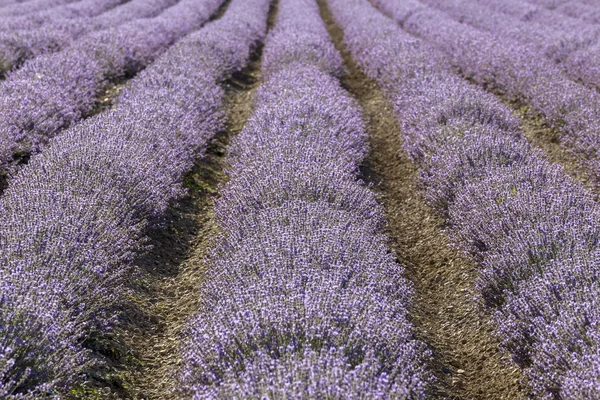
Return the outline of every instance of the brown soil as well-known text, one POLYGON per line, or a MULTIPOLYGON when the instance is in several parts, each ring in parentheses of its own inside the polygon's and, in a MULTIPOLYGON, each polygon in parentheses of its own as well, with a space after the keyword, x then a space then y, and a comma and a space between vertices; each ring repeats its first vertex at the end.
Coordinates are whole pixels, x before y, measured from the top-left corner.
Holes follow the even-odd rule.
POLYGON ((516 102, 507 101, 503 96, 499 96, 507 106, 514 110, 515 115, 520 118, 522 132, 531 145, 538 148, 544 152, 550 162, 558 164, 562 166, 566 173, 583 184, 595 197, 598 202, 600 199, 600 187, 595 183, 596 181, 592 173, 581 164, 576 156, 565 146, 561 144, 561 138, 562 134, 556 129, 550 127, 543 117, 526 106, 516 102))
MULTIPOLYGON (((185 398, 186 396, 178 391, 178 376, 182 363, 180 356, 180 340, 183 329, 189 318, 199 310, 199 300, 198 293, 204 277, 204 261, 208 248, 219 232, 213 221, 213 198, 218 195, 218 187, 228 179, 223 169, 227 166, 226 148, 231 138, 240 132, 252 110, 252 97, 259 83, 262 47, 258 47, 249 65, 223 84, 228 96, 228 121, 226 131, 219 134, 213 139, 204 158, 197 163, 193 171, 186 177, 184 185, 189 188, 189 194, 180 205, 172 210, 167 219, 167 227, 156 231, 152 236, 153 251, 144 257, 143 272, 144 279, 135 295, 148 324, 141 324, 138 316, 127 339, 139 365, 130 377, 126 392, 127 398, 164 400, 185 398)), ((274 24, 277 8, 275 3, 271 8, 268 23, 269 30, 274 24)))
POLYGON ((182 365, 179 355, 179 340, 186 321, 200 309, 198 293, 204 276, 203 262, 209 243, 219 233, 213 222, 213 198, 217 193, 219 184, 227 180, 224 172, 226 147, 231 137, 240 131, 251 109, 250 100, 256 80, 256 65, 224 85, 230 94, 229 105, 230 115, 227 132, 220 133, 213 141, 205 158, 199 162, 185 180, 190 193, 183 206, 173 211, 167 233, 163 230, 155 242, 156 250, 147 258, 155 266, 159 276, 151 278, 152 282, 147 286, 150 297, 144 300, 150 304, 149 313, 158 322, 135 333, 131 341, 134 348, 138 349, 142 368, 136 373, 133 397, 137 399, 174 399, 181 398, 177 391, 177 373, 182 365))
POLYGON ((418 183, 418 171, 402 150, 402 137, 390 105, 376 84, 360 71, 342 42, 343 32, 333 21, 330 11, 324 0, 319 0, 322 16, 337 47, 341 51, 349 71, 342 84, 356 97, 364 110, 370 133, 371 153, 361 170, 364 179, 372 182, 385 207, 389 234, 393 241, 392 246, 406 269, 406 277, 414 283, 416 294, 411 314, 417 337, 426 343, 433 352, 428 366, 437 379, 430 389, 427 398, 454 399, 520 399, 526 397, 520 385, 521 377, 520 371, 510 360, 509 355, 500 348, 498 340, 493 336, 493 326, 488 316, 479 309, 475 301, 474 284, 477 274, 476 267, 450 246, 449 240, 442 228, 444 222, 424 203, 418 183))
POLYGON ((86 117, 89 117, 103 112, 112 107, 114 99, 119 95, 121 91, 127 84, 130 79, 122 79, 116 82, 113 82, 98 94, 94 108, 90 111, 86 117))

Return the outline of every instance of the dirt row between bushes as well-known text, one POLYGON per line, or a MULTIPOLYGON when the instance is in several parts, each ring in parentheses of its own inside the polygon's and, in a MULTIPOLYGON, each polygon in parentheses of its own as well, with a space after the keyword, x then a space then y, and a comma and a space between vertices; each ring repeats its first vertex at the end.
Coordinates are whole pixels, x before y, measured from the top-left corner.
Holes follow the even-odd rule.
MULTIPOLYGON (((370 134, 371 153, 361 168, 361 178, 372 184, 385 208, 391 245, 416 290, 412 319, 417 335, 433 352, 428 364, 437 381, 431 386, 428 398, 443 399, 524 399, 520 371, 509 359, 492 334, 493 326, 488 316, 478 308, 475 301, 474 282, 477 275, 476 267, 466 258, 451 248, 441 219, 424 203, 418 183, 418 171, 402 150, 401 133, 389 104, 378 87, 360 71, 342 42, 343 32, 335 24, 324 0, 319 0, 322 16, 337 48, 341 51, 349 71, 342 83, 363 107, 370 134)), ((115 332, 119 339, 112 345, 111 396, 102 397, 152 400, 185 398, 178 390, 178 373, 181 367, 180 340, 186 321, 199 310, 199 293, 205 271, 203 262, 212 239, 219 235, 213 220, 213 201, 221 184, 226 181, 227 147, 229 142, 243 127, 252 110, 252 96, 259 84, 261 48, 257 50, 250 65, 223 85, 228 95, 229 119, 226 132, 221 132, 212 140, 204 157, 198 161, 183 183, 189 192, 185 199, 170 210, 162 225, 150 233, 152 250, 139 259, 140 273, 131 277, 132 300, 123 314, 127 318, 115 332)), ((275 5, 270 12, 268 28, 273 27, 277 10, 275 5)))
POLYGON ((448 399, 514 399, 525 398, 520 384, 521 372, 511 361, 508 354, 500 349, 499 343, 492 333, 493 326, 488 316, 479 310, 475 302, 474 283, 477 273, 475 266, 451 247, 441 219, 425 204, 418 183, 418 171, 402 150, 402 135, 392 112, 392 108, 375 82, 367 78, 359 69, 343 43, 343 32, 334 22, 325 0, 319 0, 322 16, 337 47, 342 53, 349 72, 343 83, 363 107, 370 132, 371 153, 362 169, 363 179, 372 183, 385 208, 388 225, 387 230, 400 263, 405 266, 407 278, 413 282, 416 290, 412 319, 417 337, 426 343, 432 351, 432 358, 427 362, 436 379, 427 398, 448 399))
MULTIPOLYGON (((252 97, 259 84, 262 46, 258 47, 253 55, 249 66, 222 84, 227 94, 227 109, 228 116, 227 129, 212 139, 205 155, 185 178, 184 185, 190 192, 178 206, 173 208, 166 219, 166 225, 156 230, 151 236, 154 249, 141 260, 143 280, 136 293, 137 301, 147 324, 140 324, 139 316, 130 330, 128 340, 137 364, 124 391, 125 398, 156 400, 179 399, 187 397, 178 391, 178 377, 182 364, 180 348, 182 335, 188 319, 199 311, 199 291, 205 275, 204 260, 211 243, 220 233, 213 221, 213 206, 220 187, 228 179, 224 171, 227 166, 227 146, 231 139, 241 131, 252 110, 252 97)), ((267 20, 269 30, 274 25, 277 9, 275 0, 267 20)))
POLYGON ((592 172, 583 165, 574 154, 561 144, 561 138, 562 134, 556 129, 551 127, 541 115, 533 111, 529 107, 518 102, 506 100, 505 96, 492 92, 503 101, 503 103, 513 110, 515 115, 521 120, 521 129, 525 137, 532 146, 541 150, 547 157, 550 162, 561 165, 567 174, 584 185, 588 191, 595 196, 596 201, 600 201, 600 189, 592 172))

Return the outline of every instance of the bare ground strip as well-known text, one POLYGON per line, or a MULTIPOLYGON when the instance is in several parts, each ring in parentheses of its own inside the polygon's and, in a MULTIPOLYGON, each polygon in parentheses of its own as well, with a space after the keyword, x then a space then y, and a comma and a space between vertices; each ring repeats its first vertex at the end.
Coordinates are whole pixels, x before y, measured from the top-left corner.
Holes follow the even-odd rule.
POLYGON ((477 275, 476 266, 451 247, 441 219, 425 204, 418 182, 418 171, 402 150, 402 137, 390 105, 375 82, 369 79, 361 72, 343 43, 343 32, 334 22, 325 0, 319 0, 322 16, 337 47, 342 53, 349 72, 343 83, 363 107, 370 132, 371 153, 361 170, 364 179, 371 182, 384 205, 388 224, 387 230, 400 262, 406 269, 406 277, 414 283, 416 294, 411 314, 417 337, 429 345, 433 355, 428 364, 436 379, 427 398, 448 399, 518 399, 526 397, 520 385, 521 373, 493 335, 493 325, 489 318, 475 303, 474 282, 477 275))
MULTIPOLYGON (((258 47, 248 67, 236 74, 223 85, 228 95, 228 122, 226 131, 218 134, 212 141, 204 158, 198 161, 192 172, 185 178, 185 185, 189 190, 189 195, 179 206, 171 210, 165 228, 157 230, 153 236, 154 250, 144 258, 146 281, 142 286, 146 288, 140 299, 148 324, 144 326, 137 321, 127 340, 139 364, 132 374, 127 394, 129 398, 154 400, 183 399, 178 390, 177 375, 181 368, 180 340, 183 329, 189 318, 199 310, 199 292, 205 273, 204 260, 209 246, 219 232, 213 221, 213 200, 221 184, 228 179, 223 169, 227 166, 227 146, 232 137, 241 131, 252 110, 252 97, 259 83, 262 47, 258 47)), ((274 1, 268 18, 268 30, 274 25, 277 8, 274 1)))

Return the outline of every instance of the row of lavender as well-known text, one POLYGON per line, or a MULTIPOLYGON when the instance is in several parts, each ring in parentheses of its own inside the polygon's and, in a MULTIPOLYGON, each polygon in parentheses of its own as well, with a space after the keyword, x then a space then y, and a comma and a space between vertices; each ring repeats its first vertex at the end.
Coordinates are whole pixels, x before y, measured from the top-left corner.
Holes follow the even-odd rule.
MULTIPOLYGON (((574 17, 561 12, 562 6, 554 8, 550 7, 545 7, 537 3, 537 0, 507 0, 500 2, 495 2, 488 0, 477 0, 483 5, 495 11, 504 13, 520 20, 551 26, 556 23, 560 29, 564 29, 568 26, 564 23, 570 24, 573 22, 578 22, 582 25, 579 27, 573 25, 574 30, 583 27, 586 29, 590 28, 589 23, 580 19, 579 17, 574 17), (548 8, 555 10, 551 12, 548 8)), ((589 8, 598 9, 599 3, 595 7, 590 4, 585 7, 589 8)), ((563 5, 577 3, 573 0, 563 5)))
POLYGON ((93 2, 90 0, 81 0, 76 2, 53 7, 46 9, 15 17, 3 17, 0 12, 0 31, 34 29, 58 20, 66 22, 68 21, 72 22, 78 18, 94 17, 122 4, 125 3, 125 0, 97 0, 93 2))
POLYGON ((553 8, 555 11, 571 17, 580 19, 586 22, 596 24, 600 23, 600 11, 599 4, 589 4, 584 2, 576 1, 570 1, 553 8))
POLYGON ((495 89, 506 94, 510 99, 519 99, 544 116, 548 122, 561 131, 564 144, 574 151, 600 183, 600 153, 597 145, 600 141, 600 95, 595 91, 586 88, 568 79, 551 63, 540 63, 535 51, 531 48, 514 42, 507 38, 499 39, 490 34, 455 21, 440 11, 432 9, 416 0, 405 1, 400 3, 388 0, 375 0, 377 5, 410 32, 429 41, 448 54, 448 60, 466 75, 478 83, 495 89))
POLYGON ((36 12, 45 10, 52 7, 56 7, 75 2, 77 0, 29 0, 25 1, 13 0, 3 0, 3 5, 0 9, 0 17, 16 17, 36 12))
MULTIPOLYGON (((475 0, 422 0, 422 2, 438 8, 447 13, 453 18, 482 30, 490 32, 502 40, 509 40, 520 43, 524 43, 534 48, 529 50, 536 59, 536 63, 548 63, 557 64, 565 75, 576 81, 581 81, 588 85, 600 88, 600 70, 598 66, 600 59, 600 26, 590 25, 563 15, 545 10, 538 11, 535 18, 531 17, 526 21, 521 21, 510 15, 494 10, 496 2, 492 0, 483 1, 475 0)), ((523 6, 523 1, 511 0, 511 7, 523 6)), ((507 3, 503 3, 503 7, 507 7, 507 3)))
POLYGON ((207 142, 224 124, 224 92, 217 83, 247 63, 253 46, 264 34, 268 0, 253 1, 234 0, 222 18, 182 40, 132 81, 120 96, 116 107, 73 127, 54 140, 45 152, 33 158, 12 181, 0 203, 0 370, 0 398, 38 398, 42 393, 53 394, 85 378, 82 374, 93 363, 84 341, 108 331, 115 318, 113 305, 124 301, 123 278, 129 272, 135 272, 132 261, 138 252, 145 250, 145 231, 149 224, 157 222, 170 203, 184 195, 182 180, 196 158, 202 155, 207 142))
POLYGON ((240 135, 234 139, 230 149, 230 181, 223 186, 215 207, 215 219, 222 233, 207 258, 208 274, 200 294, 201 312, 189 322, 183 354, 186 362, 181 380, 195 399, 392 399, 423 398, 427 379, 421 365, 423 352, 406 317, 411 291, 382 234, 383 212, 373 193, 357 181, 356 172, 367 151, 366 134, 359 107, 334 78, 343 71, 341 58, 330 40, 314 0, 280 0, 277 25, 268 37, 264 51, 263 83, 255 95, 255 109, 240 135))
POLYGON ((124 0, 84 0, 78 2, 23 16, 0 19, 0 71, 4 76, 8 71, 18 68, 27 60, 43 54, 53 53, 70 46, 75 41, 93 32, 118 26, 134 19, 155 17, 166 8, 174 5, 177 0, 132 0, 125 4, 118 6, 124 0))
MULTIPOLYGON (((135 20, 113 28, 93 33, 76 42, 69 48, 58 53, 41 56, 29 61, 20 69, 10 74, 4 82, 0 83, 0 112, 3 117, 0 121, 0 175, 12 172, 22 159, 40 151, 49 139, 70 125, 80 120, 93 110, 99 93, 107 87, 111 81, 133 74, 145 67, 177 40, 205 23, 223 1, 219 0, 183 0, 153 18, 135 20)), ((134 13, 140 11, 140 5, 144 8, 142 1, 135 5, 133 1, 125 14, 117 13, 116 18, 135 18, 134 13)), ((161 0, 152 3, 155 11, 162 9, 173 0, 161 0)))
POLYGON ((525 0, 533 5, 544 7, 550 10, 554 10, 566 15, 573 14, 577 17, 582 17, 581 13, 584 11, 589 12, 598 11, 598 7, 600 7, 600 3, 596 0, 525 0))
POLYGON ((331 0, 334 16, 345 31, 345 41, 357 61, 369 76, 377 80, 392 102, 401 126, 406 150, 419 167, 428 202, 447 218, 450 234, 458 245, 469 253, 480 266, 480 275, 477 284, 484 301, 494 312, 499 336, 529 377, 536 398, 600 398, 600 292, 598 284, 600 253, 600 209, 587 192, 558 166, 549 164, 539 152, 532 149, 519 131, 519 123, 507 108, 492 96, 452 74, 439 52, 403 31, 364 0, 331 0))

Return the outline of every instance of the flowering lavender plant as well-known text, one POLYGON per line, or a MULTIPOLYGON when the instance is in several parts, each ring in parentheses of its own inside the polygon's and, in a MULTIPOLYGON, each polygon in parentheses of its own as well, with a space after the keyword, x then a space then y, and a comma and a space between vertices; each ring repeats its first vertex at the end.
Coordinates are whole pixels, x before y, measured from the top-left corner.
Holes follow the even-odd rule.
MULTIPOLYGON (((392 103, 400 124, 406 150, 420 168, 426 199, 446 218, 453 241, 480 265, 480 277, 476 283, 485 304, 489 306, 495 317, 498 335, 529 378, 531 390, 537 398, 550 399, 594 398, 600 396, 598 300, 597 270, 600 241, 600 209, 590 194, 559 167, 548 163, 540 152, 532 149, 519 131, 518 124, 509 110, 491 95, 455 76, 439 52, 408 34, 364 0, 330 0, 334 17, 344 30, 344 41, 359 64, 369 76, 378 81, 392 103)), ((462 29, 462 24, 447 22, 440 13, 428 10, 419 2, 395 2, 379 0, 389 6, 395 16, 413 31, 426 32, 430 39, 453 45, 446 48, 458 51, 476 37, 446 34, 445 30, 462 29)), ((487 54, 489 42, 483 41, 479 52, 487 54)), ((473 68, 485 68, 471 59, 473 68)))
POLYGON ((255 94, 255 109, 239 136, 231 143, 229 175, 231 179, 221 188, 221 196, 215 203, 215 219, 222 231, 207 259, 208 274, 200 294, 201 310, 188 324, 183 351, 185 362, 181 380, 195 399, 321 398, 396 399, 423 398, 428 377, 422 366, 425 353, 420 343, 413 338, 412 328, 406 317, 412 291, 387 245, 387 238, 382 234, 383 212, 373 193, 356 180, 357 169, 367 152, 366 134, 359 107, 340 86, 334 76, 342 72, 340 56, 333 47, 313 0, 281 0, 277 24, 269 35, 264 50, 264 82, 255 94))
POLYGON ((112 305, 125 299, 122 279, 133 267, 134 256, 146 248, 145 232, 148 225, 157 222, 169 205, 185 193, 181 184, 184 175, 192 166, 195 158, 201 156, 209 138, 224 126, 224 93, 218 83, 247 63, 254 45, 264 35, 268 5, 268 0, 259 0, 248 9, 246 1, 234 0, 223 17, 181 40, 135 78, 124 90, 113 109, 74 126, 53 140, 46 151, 36 156, 13 178, 0 203, 0 395, 4 398, 38 398, 44 394, 59 394, 75 382, 81 381, 92 360, 83 343, 93 334, 105 332, 115 320, 112 305))
POLYGON ((29 61, 20 69, 12 73, 0 85, 0 107, 3 117, 0 123, 0 170, 5 173, 13 169, 15 164, 25 155, 38 152, 44 147, 48 140, 63 129, 85 117, 93 108, 98 95, 112 80, 133 74, 148 65, 178 39, 203 25, 221 4, 222 0, 184 0, 153 18, 136 20, 114 28, 96 32, 87 36, 66 50, 53 54, 41 56, 29 61))

